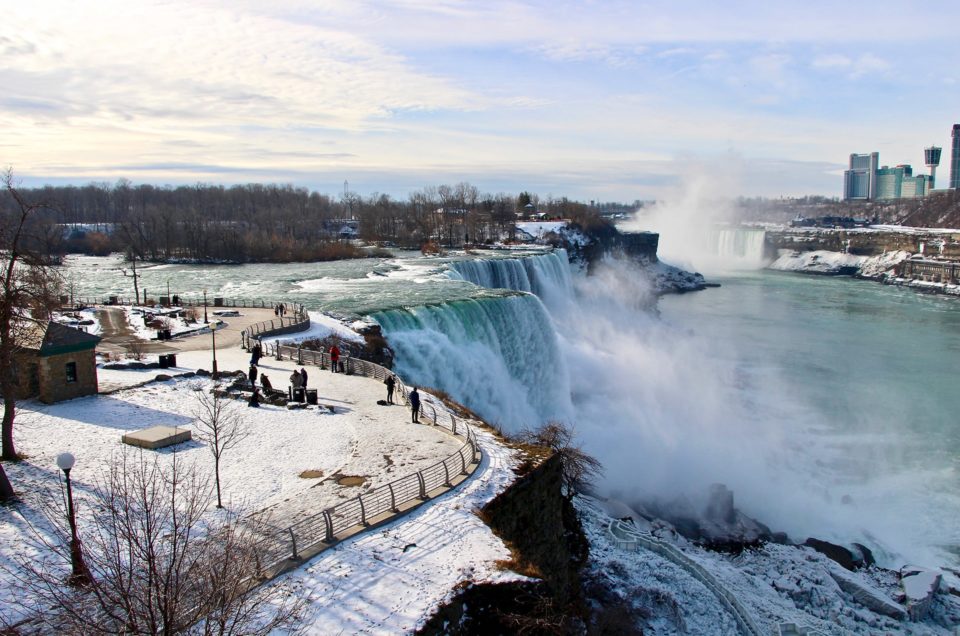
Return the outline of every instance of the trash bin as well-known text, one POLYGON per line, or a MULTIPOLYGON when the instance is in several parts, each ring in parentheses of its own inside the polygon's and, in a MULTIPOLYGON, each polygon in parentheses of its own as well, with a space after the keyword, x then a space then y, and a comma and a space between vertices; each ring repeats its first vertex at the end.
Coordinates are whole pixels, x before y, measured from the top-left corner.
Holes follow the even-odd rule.
POLYGON ((172 368, 177 366, 176 354, 167 354, 166 356, 168 360, 168 365, 172 368))
POLYGON ((221 297, 216 297, 212 300, 214 301, 213 303, 215 307, 222 307, 224 303, 224 299, 221 297))
POLYGON ((108 304, 111 305, 117 305, 118 303, 118 296, 114 295, 110 295, 112 296, 109 296, 109 300, 108 304))
POLYGON ((173 295, 172 300, 173 305, 175 305, 179 306, 180 304, 180 297, 177 295, 173 295))
POLYGON ((159 356, 159 367, 164 369, 169 368, 170 364, 169 363, 168 356, 163 354, 159 356))
POLYGON ((292 399, 293 401, 302 403, 305 402, 305 395, 303 387, 296 387, 298 388, 293 388, 292 393, 292 399))
POLYGON ((309 405, 318 405, 318 389, 306 389, 306 400, 309 405))

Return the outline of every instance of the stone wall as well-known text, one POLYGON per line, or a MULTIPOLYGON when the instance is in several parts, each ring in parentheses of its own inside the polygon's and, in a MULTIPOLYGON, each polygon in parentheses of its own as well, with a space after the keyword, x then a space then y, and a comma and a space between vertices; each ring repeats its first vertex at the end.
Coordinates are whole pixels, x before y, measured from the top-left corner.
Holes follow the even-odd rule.
POLYGON ((887 252, 896 251, 919 252, 923 243, 926 255, 955 259, 960 258, 960 233, 935 233, 909 228, 902 232, 881 230, 872 231, 832 229, 801 229, 770 230, 766 232, 766 246, 774 255, 778 249, 789 249, 803 252, 820 250, 851 253, 855 255, 874 256, 887 252), (940 247, 941 242, 943 246, 942 253, 940 247))
POLYGON ((39 383, 39 397, 42 402, 50 403, 98 393, 98 385, 95 352, 92 348, 87 350, 39 357, 36 358, 39 383), (72 381, 67 381, 67 366, 70 362, 76 364, 76 379, 72 381))

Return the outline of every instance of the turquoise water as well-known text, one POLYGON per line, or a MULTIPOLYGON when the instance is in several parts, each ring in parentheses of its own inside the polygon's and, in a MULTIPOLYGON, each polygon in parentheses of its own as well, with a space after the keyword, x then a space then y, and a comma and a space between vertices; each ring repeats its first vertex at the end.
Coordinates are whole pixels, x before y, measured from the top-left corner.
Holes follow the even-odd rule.
POLYGON ((831 529, 838 539, 864 537, 896 564, 907 557, 929 563, 944 562, 960 543, 960 425, 957 415, 957 396, 960 385, 960 304, 956 300, 855 279, 760 271, 718 278, 723 287, 692 295, 664 297, 659 304, 662 321, 716 346, 702 347, 709 362, 734 371, 740 397, 754 401, 751 411, 761 417, 760 427, 778 431, 786 456, 779 457, 796 478, 783 477, 786 471, 770 471, 775 479, 779 476, 787 506, 753 501, 756 510, 777 510, 766 521, 811 534, 831 529))
MULTIPOLYGON (((960 302, 865 281, 751 270, 717 278, 722 288, 660 299, 657 313, 644 310, 649 289, 641 271, 620 262, 601 267, 589 278, 568 275, 559 252, 519 266, 496 253, 432 258, 410 253, 393 258, 314 264, 221 266, 167 265, 143 269, 141 284, 157 296, 170 280, 172 293, 289 299, 348 316, 371 315, 383 325, 406 381, 440 388, 508 430, 531 427, 552 418, 574 425, 580 444, 605 464, 600 490, 628 501, 675 500, 697 512, 698 498, 715 481, 729 485, 744 511, 800 540, 808 536, 869 544, 885 564, 954 562, 960 539, 960 442, 956 414, 960 344, 960 302), (536 291, 539 299, 508 289, 487 289, 492 284, 536 291), (461 263, 470 258, 491 258, 491 263, 461 263)), ((71 260, 68 270, 78 294, 106 295, 133 288, 114 258, 71 260)))

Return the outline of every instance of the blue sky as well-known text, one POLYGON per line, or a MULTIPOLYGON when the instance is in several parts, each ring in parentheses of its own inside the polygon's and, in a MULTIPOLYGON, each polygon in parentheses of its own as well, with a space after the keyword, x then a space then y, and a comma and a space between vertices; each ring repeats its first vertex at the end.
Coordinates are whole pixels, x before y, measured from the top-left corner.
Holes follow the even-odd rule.
POLYGON ((880 151, 882 164, 910 163, 920 169, 925 145, 949 146, 949 128, 960 120, 960 38, 956 37, 960 3, 710 2, 553 2, 429 0, 303 2, 298 0, 155 2, 101 0, 95 3, 20 2, 6 9, 0 32, 0 160, 28 185, 129 179, 135 183, 292 182, 335 195, 346 181, 359 193, 384 192, 400 197, 425 186, 466 180, 489 192, 535 191, 542 195, 605 200, 653 199, 691 178, 709 175, 720 195, 840 195, 842 170, 851 152, 880 151))

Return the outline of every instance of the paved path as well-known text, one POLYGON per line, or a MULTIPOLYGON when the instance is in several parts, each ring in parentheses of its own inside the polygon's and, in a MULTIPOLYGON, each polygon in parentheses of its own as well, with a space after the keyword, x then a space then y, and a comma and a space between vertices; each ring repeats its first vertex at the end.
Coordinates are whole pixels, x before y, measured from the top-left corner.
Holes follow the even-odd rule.
MULTIPOLYGON (((212 348, 212 338, 209 332, 183 336, 167 341, 147 341, 138 339, 126 320, 125 310, 119 307, 99 307, 96 313, 101 325, 101 342, 98 346, 98 351, 103 352, 123 354, 130 352, 133 345, 146 354, 171 353, 189 351, 208 350, 212 348)), ((250 325, 263 321, 278 320, 271 308, 245 308, 236 310, 242 315, 220 318, 226 324, 218 329, 216 337, 218 349, 238 346, 241 342, 241 332, 250 325)), ((208 309, 208 317, 213 318, 213 311, 208 309)))

